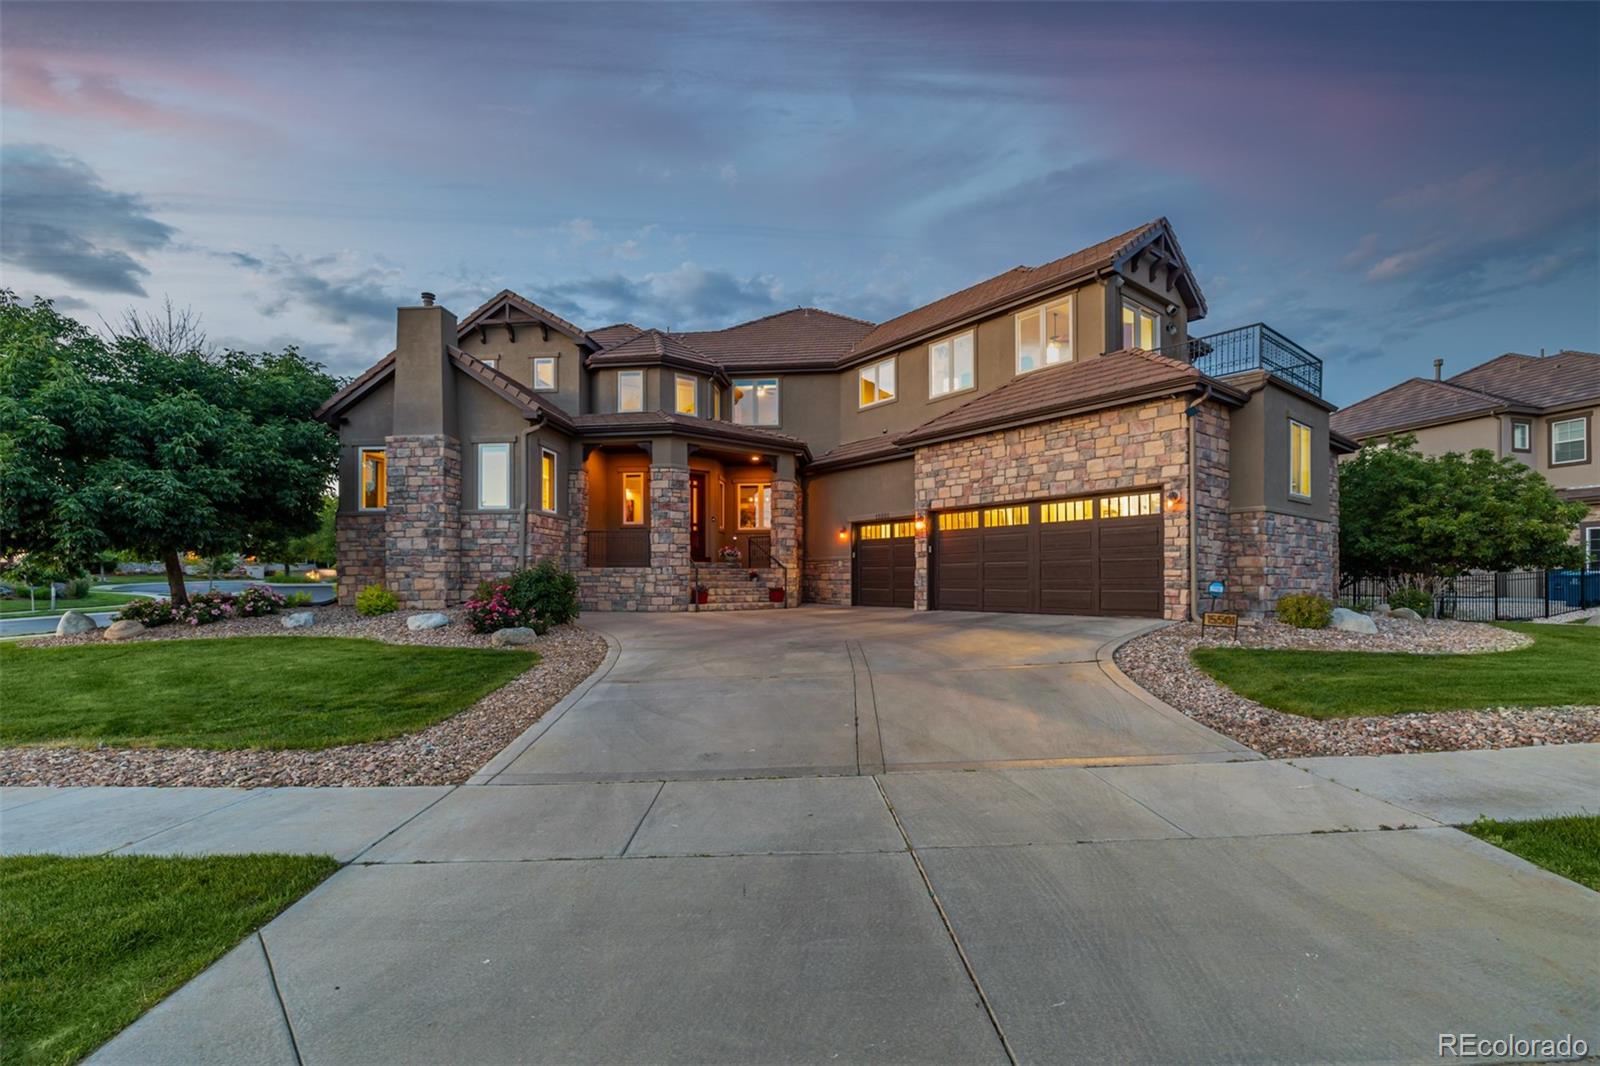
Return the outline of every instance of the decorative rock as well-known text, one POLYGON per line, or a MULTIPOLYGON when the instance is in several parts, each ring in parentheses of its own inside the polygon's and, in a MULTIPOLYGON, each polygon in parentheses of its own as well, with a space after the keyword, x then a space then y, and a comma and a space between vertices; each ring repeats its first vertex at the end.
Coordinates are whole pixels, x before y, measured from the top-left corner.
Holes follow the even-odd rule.
POLYGON ((1588 626, 1600 626, 1600 614, 1590 615, 1586 623, 1588 626))
POLYGON ((1392 614, 1393 610, 1389 604, 1384 602, 1380 602, 1372 606, 1368 612, 1369 617, 1375 618, 1386 617, 1392 614))
POLYGON ((71 636, 91 631, 97 628, 96 622, 81 611, 75 610, 68 610, 61 616, 55 631, 56 636, 71 636))
POLYGON ((533 629, 524 627, 513 627, 498 630, 491 634, 490 639, 491 646, 498 647, 530 645, 535 643, 538 637, 533 629))
POLYGON ((1411 621, 1422 621, 1421 616, 1415 611, 1409 608, 1402 607, 1394 609, 1390 613, 1391 617, 1411 621))
POLYGON ((406 622, 408 629, 413 631, 440 628, 446 626, 449 622, 448 616, 440 612, 428 612, 409 616, 406 622))
POLYGON ((123 619, 115 622, 105 630, 103 638, 108 641, 120 641, 130 639, 146 631, 146 626, 138 621, 130 619, 123 619))
POLYGON ((1369 616, 1341 607, 1334 609, 1330 624, 1332 628, 1347 632, 1370 634, 1374 634, 1378 632, 1375 622, 1369 616))
POLYGON ((314 624, 315 616, 313 612, 307 611, 299 611, 282 616, 281 621, 282 626, 289 629, 308 628, 314 624))

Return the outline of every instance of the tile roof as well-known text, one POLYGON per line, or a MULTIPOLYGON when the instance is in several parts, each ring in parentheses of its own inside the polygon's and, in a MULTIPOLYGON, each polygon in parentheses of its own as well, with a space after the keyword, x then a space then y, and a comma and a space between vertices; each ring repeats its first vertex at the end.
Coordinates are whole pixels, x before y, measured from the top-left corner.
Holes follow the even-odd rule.
POLYGON ((809 455, 809 448, 802 439, 778 431, 662 411, 582 414, 573 419, 577 431, 586 435, 634 434, 656 432, 687 433, 734 443, 775 448, 783 451, 809 455))
POLYGON ((830 369, 849 353, 853 345, 874 328, 872 323, 815 308, 802 307, 719 330, 687 332, 674 335, 716 360, 729 370, 754 370, 803 367, 830 369))
POLYGON ((337 391, 322 404, 312 417, 319 420, 331 422, 343 409, 356 401, 387 378, 392 371, 396 353, 392 351, 337 391))
POLYGON ((589 336, 594 339, 603 349, 631 339, 645 331, 631 323, 618 323, 588 331, 589 336))
POLYGON ((909 458, 913 452, 898 443, 893 436, 886 434, 843 444, 816 458, 808 467, 809 471, 840 468, 894 458, 909 458))
POLYGON ((1519 403, 1544 408, 1577 403, 1600 398, 1600 354, 1564 350, 1545 357, 1508 353, 1447 378, 1448 382, 1519 403))
POLYGON ((1235 403, 1243 402, 1244 395, 1230 386, 1210 378, 1187 363, 1140 349, 1124 349, 1107 355, 1046 368, 1021 376, 895 438, 898 444, 907 445, 960 437, 1004 426, 1024 424, 1157 396, 1209 387, 1218 398, 1235 403))
POLYGON ((676 337, 651 328, 641 332, 632 338, 588 356, 586 361, 589 366, 620 366, 665 365, 695 370, 715 376, 721 376, 722 369, 718 362, 676 337))
MULTIPOLYGON (((508 289, 503 289, 458 322, 458 338, 472 328, 477 328, 477 320, 504 301, 531 317, 542 321, 580 343, 591 343, 598 348, 598 344, 590 341, 584 330, 551 311, 508 289)), ((483 325, 494 325, 491 320, 483 325)))
POLYGON ((1402 429, 1450 421, 1493 411, 1506 405, 1502 398, 1432 379, 1412 378, 1364 400, 1335 412, 1330 418, 1330 429, 1357 439, 1402 429))

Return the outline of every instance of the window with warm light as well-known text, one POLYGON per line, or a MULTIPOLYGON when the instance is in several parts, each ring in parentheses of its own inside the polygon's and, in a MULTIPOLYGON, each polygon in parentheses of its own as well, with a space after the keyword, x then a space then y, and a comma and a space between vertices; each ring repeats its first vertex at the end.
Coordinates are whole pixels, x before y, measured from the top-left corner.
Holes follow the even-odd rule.
POLYGON ((1104 497, 1099 500, 1099 518, 1117 518, 1142 517, 1161 514, 1161 500, 1159 492, 1141 492, 1104 497))
POLYGON ((895 357, 891 357, 862 367, 858 372, 859 398, 858 406, 863 409, 892 401, 897 397, 895 357))
POLYGON ((974 511, 950 512, 941 513, 937 517, 937 526, 942 531, 972 530, 979 527, 979 512, 974 511))
POLYGON ((541 470, 540 503, 541 509, 548 513, 557 512, 558 468, 557 454, 547 449, 541 449, 541 470))
POLYGON ((1019 313, 1015 318, 1016 340, 1016 368, 1018 373, 1024 373, 1050 365, 1072 361, 1072 302, 1069 296, 1019 313))
POLYGON ((555 391, 557 387, 557 358, 552 356, 543 356, 533 358, 533 386, 536 391, 555 391))
POLYGON ((1312 432, 1309 426, 1291 419, 1289 424, 1290 446, 1290 472, 1289 491, 1291 496, 1308 500, 1312 494, 1312 432))
POLYGON ((910 538, 915 536, 915 527, 911 520, 863 524, 858 527, 858 538, 863 541, 910 538))
POLYGON ((477 445, 478 488, 478 508, 487 510, 508 509, 510 505, 511 483, 510 443, 483 443, 477 445))
POLYGON ((1581 417, 1550 422, 1551 453, 1550 458, 1551 465, 1573 464, 1587 462, 1588 458, 1588 446, 1587 439, 1588 419, 1581 417))
POLYGON ((929 345, 929 397, 937 397, 972 389, 975 385, 975 335, 972 330, 929 345))
POLYGON ((622 475, 622 513, 621 520, 623 525, 639 525, 643 523, 645 514, 645 478, 642 472, 629 472, 622 475))
POLYGON ((767 483, 761 484, 738 484, 737 489, 737 523, 740 530, 770 529, 771 525, 771 485, 767 483))
POLYGON ((1132 300, 1124 299, 1122 307, 1122 343, 1124 348, 1140 348, 1153 351, 1160 347, 1160 314, 1132 300))
POLYGON ((1005 527, 1027 525, 1029 521, 1029 507, 1025 505, 1009 506, 990 508, 983 511, 983 525, 987 528, 1005 527))
POLYGON ((644 409, 644 391, 643 370, 625 370, 617 372, 617 412, 638 412, 644 409))
POLYGON ((360 486, 358 506, 362 510, 380 510, 386 507, 387 486, 386 481, 386 452, 382 449, 361 449, 359 454, 360 486))
POLYGON ((680 414, 691 415, 697 415, 697 384, 695 378, 689 375, 677 374, 675 378, 675 411, 680 414))
POLYGON ((775 378, 759 379, 738 379, 733 382, 733 420, 736 424, 749 425, 775 426, 779 424, 779 381, 775 378))
POLYGON ((1042 504, 1040 508, 1040 522, 1048 524, 1090 520, 1093 516, 1093 501, 1080 499, 1042 504))

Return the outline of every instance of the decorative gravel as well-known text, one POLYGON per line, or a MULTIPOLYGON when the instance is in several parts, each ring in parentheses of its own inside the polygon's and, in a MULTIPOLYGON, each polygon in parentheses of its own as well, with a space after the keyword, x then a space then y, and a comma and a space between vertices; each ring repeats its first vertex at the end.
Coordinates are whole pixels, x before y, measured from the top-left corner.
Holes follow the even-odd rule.
MULTIPOLYGON (((314 750, 241 750, 20 747, 0 749, 0 785, 226 786, 237 787, 422 785, 457 784, 467 779, 601 665, 607 649, 603 637, 578 625, 557 626, 531 646, 541 656, 538 664, 460 713, 419 732, 389 740, 314 750)), ((269 635, 362 637, 391 643, 457 647, 489 647, 489 637, 472 634, 453 611, 450 626, 413 632, 405 627, 406 611, 367 619, 347 607, 313 608, 317 622, 309 629, 285 630, 276 617, 231 620, 201 627, 160 626, 134 639, 153 640, 269 635)), ((68 638, 44 638, 26 643, 44 647, 100 642, 98 633, 68 638)))
POLYGON ((1379 634, 1353 634, 1332 630, 1299 630, 1276 623, 1241 628, 1238 642, 1211 630, 1202 638, 1199 624, 1174 624, 1137 637, 1116 650, 1115 661, 1133 680, 1179 711, 1269 757, 1345 756, 1495 748, 1600 741, 1600 707, 1502 708, 1317 720, 1274 710, 1231 691, 1194 665, 1188 653, 1198 646, 1463 654, 1510 650, 1530 643, 1524 635, 1482 624, 1442 621, 1420 622, 1376 618, 1379 634))

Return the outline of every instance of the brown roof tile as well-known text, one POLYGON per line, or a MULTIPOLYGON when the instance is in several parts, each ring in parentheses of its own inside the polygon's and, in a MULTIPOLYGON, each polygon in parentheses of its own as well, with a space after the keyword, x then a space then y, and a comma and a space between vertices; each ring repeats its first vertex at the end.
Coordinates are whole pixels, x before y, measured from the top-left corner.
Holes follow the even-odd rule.
POLYGON ((730 371, 791 369, 796 368, 829 369, 850 352, 852 346, 873 329, 872 323, 814 308, 798 308, 719 330, 681 333, 674 335, 715 359, 730 371))
POLYGON ((644 332, 641 328, 629 323, 619 323, 588 331, 589 336, 595 340, 603 349, 616 345, 633 338, 644 332))
POLYGON ((1565 350, 1545 357, 1508 353, 1450 377, 1447 382, 1518 403, 1543 408, 1563 406, 1600 398, 1600 354, 1565 350))
POLYGON ((588 435, 663 432, 692 434, 729 442, 760 447, 773 447, 784 451, 808 455, 810 450, 802 439, 778 431, 662 411, 644 411, 584 414, 574 419, 578 432, 588 435))
POLYGON ((910 457, 913 452, 898 443, 894 436, 886 434, 843 444, 816 458, 808 467, 808 471, 815 471, 839 468, 896 458, 910 457))
POLYGON ((722 376, 722 369, 718 362, 674 336, 652 329, 642 332, 633 338, 588 356, 586 362, 591 366, 627 366, 664 365, 694 370, 717 377, 722 376))
POLYGON ((1364 400, 1335 412, 1330 418, 1330 428, 1336 432, 1357 439, 1453 420, 1492 411, 1505 406, 1505 399, 1445 382, 1419 378, 1412 378, 1364 400))

